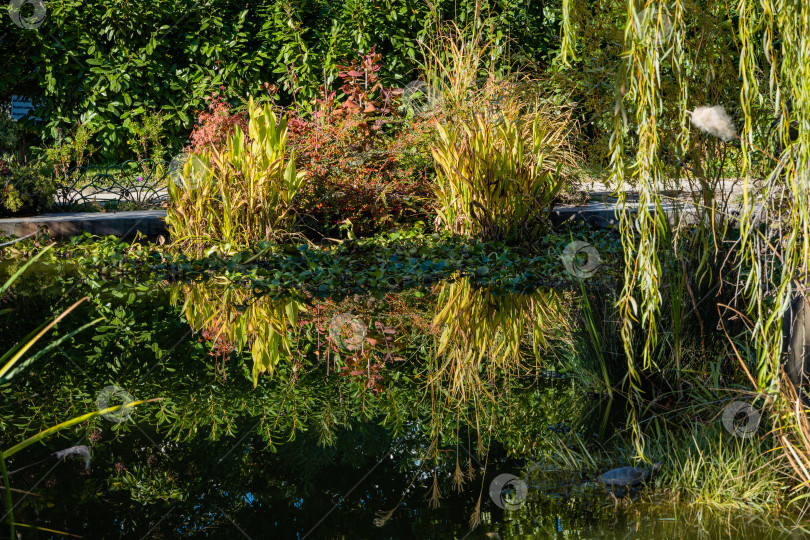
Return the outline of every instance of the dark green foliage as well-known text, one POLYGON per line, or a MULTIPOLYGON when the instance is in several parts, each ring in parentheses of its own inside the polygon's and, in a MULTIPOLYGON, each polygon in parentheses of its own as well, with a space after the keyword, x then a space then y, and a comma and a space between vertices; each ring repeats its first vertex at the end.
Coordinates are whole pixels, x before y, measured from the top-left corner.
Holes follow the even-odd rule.
MULTIPOLYGON (((205 97, 214 89, 224 85, 234 103, 248 94, 261 95, 264 81, 278 84, 281 102, 304 111, 311 110, 321 85, 337 77, 335 66, 376 45, 387 61, 380 78, 386 86, 403 86, 418 76, 414 72, 420 52, 417 39, 426 38, 438 19, 456 19, 462 26, 472 18, 476 4, 470 0, 457 3, 441 2, 435 5, 437 15, 431 15, 428 3, 415 0, 384 0, 333 2, 322 0, 280 2, 267 0, 248 3, 232 0, 191 1, 139 0, 128 2, 107 0, 48 2, 45 22, 37 30, 23 30, 2 16, 3 49, 16 52, 0 59, 0 102, 6 102, 12 94, 29 96, 42 105, 33 112, 42 122, 27 126, 41 135, 45 145, 76 124, 92 119, 101 129, 92 142, 102 150, 95 160, 118 161, 133 157, 128 142, 146 114, 162 111, 169 152, 178 153, 193 126, 198 113, 206 108, 205 97)), ((487 32, 512 60, 542 62, 556 42, 557 26, 543 2, 514 1, 482 4, 482 14, 493 16, 487 32)))

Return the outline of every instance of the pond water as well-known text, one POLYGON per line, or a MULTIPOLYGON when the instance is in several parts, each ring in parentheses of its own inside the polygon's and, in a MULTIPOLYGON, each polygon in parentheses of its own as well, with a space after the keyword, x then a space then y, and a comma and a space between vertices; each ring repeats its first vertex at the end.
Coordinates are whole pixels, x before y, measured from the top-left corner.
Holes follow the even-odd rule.
MULTIPOLYGON (((570 293, 547 290, 504 296, 460 282, 369 297, 272 299, 216 283, 131 282, 90 278, 61 267, 39 266, 28 272, 1 300, 15 311, 0 318, 0 345, 5 352, 52 316, 87 295, 48 338, 65 340, 2 385, 2 448, 7 448, 51 425, 128 400, 161 399, 88 420, 17 452, 7 459, 15 520, 22 538, 62 537, 45 529, 91 538, 721 538, 772 538, 801 537, 753 512, 713 513, 695 505, 681 504, 656 482, 618 502, 597 480, 598 472, 623 464, 596 459, 585 469, 565 460, 574 446, 596 452, 626 432, 625 406, 591 390, 582 374, 582 352, 559 336, 570 322, 570 293), (80 455, 56 461, 51 453, 82 445, 91 450, 89 467, 80 455), (498 355, 501 361, 466 370, 482 353, 498 355), (502 492, 494 481, 506 474, 515 476, 502 492), (95 325, 69 335, 99 317, 95 325)), ((18 266, 3 266, 6 276, 18 266)))

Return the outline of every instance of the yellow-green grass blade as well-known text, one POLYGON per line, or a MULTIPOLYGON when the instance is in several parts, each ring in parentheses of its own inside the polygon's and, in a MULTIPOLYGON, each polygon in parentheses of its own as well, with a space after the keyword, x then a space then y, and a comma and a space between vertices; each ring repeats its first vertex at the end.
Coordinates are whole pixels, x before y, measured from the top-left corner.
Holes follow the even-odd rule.
POLYGON ((6 292, 11 285, 36 261, 56 244, 51 244, 42 250, 29 260, 19 269, 4 283, 0 287, 0 295, 6 292))
POLYGON ((96 417, 102 415, 133 407, 140 404, 157 401, 161 401, 164 398, 152 398, 154 399, 141 400, 119 405, 112 406, 107 408, 82 415, 56 425, 28 438, 14 446, 3 452, 0 456, 4 460, 27 447, 48 437, 61 430, 86 421, 96 417))
POLYGON ((19 523, 13 523, 17 527, 21 527, 37 531, 41 531, 53 534, 77 538, 83 538, 85 537, 77 535, 70 533, 51 529, 42 527, 19 523))
POLYGON ((10 530, 10 538, 16 538, 13 510, 13 503, 11 495, 11 490, 8 473, 4 459, 0 453, 0 474, 2 474, 6 504, 8 509, 8 513, 10 530))
POLYGON ((88 323, 50 343, 45 347, 26 360, 21 365, 11 368, 6 367, 13 364, 10 362, 3 368, 3 372, 0 376, 0 383, 10 380, 17 374, 26 368, 43 355, 57 347, 63 342, 68 339, 103 320, 103 316, 88 323))
POLYGON ((0 367, 0 380, 4 379, 5 375, 24 354, 45 334, 83 301, 88 299, 88 297, 83 297, 63 312, 55 319, 39 332, 15 353, 11 359, 5 363, 1 369, 0 367))

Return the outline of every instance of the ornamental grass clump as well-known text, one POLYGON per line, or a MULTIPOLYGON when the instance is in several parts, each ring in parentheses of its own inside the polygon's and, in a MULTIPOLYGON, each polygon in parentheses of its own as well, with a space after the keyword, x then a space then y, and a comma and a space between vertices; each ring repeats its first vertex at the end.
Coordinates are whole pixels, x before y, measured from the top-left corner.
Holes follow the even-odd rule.
POLYGON ((569 157, 563 149, 567 144, 566 116, 554 117, 543 107, 534 112, 513 117, 506 110, 497 116, 488 112, 450 117, 437 125, 438 137, 432 148, 436 169, 437 225, 453 233, 491 240, 530 240, 541 235, 551 209, 553 200, 564 184, 562 169, 569 157))
POLYGON ((255 105, 251 97, 248 108, 249 116, 247 137, 238 125, 228 137, 224 148, 215 148, 191 155, 182 166, 182 170, 169 185, 170 202, 166 222, 175 244, 188 253, 199 256, 208 251, 232 252, 262 240, 274 241, 290 231, 293 221, 293 200, 301 187, 304 175, 296 171, 294 154, 285 158, 287 130, 286 118, 278 119, 269 105, 255 105))
POLYGON ((496 42, 485 40, 481 29, 452 27, 442 28, 423 48, 425 60, 422 67, 425 83, 439 105, 434 115, 438 136, 431 149, 436 167, 437 226, 458 234, 493 240, 533 240, 543 229, 554 199, 563 186, 565 173, 573 168, 578 160, 570 144, 571 136, 576 126, 569 107, 551 104, 538 98, 543 92, 541 84, 516 70, 506 73, 496 67, 503 52, 496 42))

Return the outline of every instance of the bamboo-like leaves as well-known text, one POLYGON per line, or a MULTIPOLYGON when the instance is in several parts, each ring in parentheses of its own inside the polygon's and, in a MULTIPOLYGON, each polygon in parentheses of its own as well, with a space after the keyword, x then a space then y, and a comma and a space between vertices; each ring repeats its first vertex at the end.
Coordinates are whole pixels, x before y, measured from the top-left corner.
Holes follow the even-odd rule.
POLYGON ((270 105, 261 106, 253 103, 252 97, 249 103, 249 119, 247 135, 237 126, 227 139, 226 144, 211 155, 192 155, 183 170, 183 180, 180 186, 169 186, 170 200, 166 221, 176 245, 198 256, 213 247, 220 251, 232 251, 242 249, 259 240, 271 240, 288 231, 292 224, 290 208, 304 181, 304 174, 295 170, 295 155, 285 158, 287 118, 277 118, 270 105), (195 169, 189 162, 198 164, 195 169))
POLYGON ((250 291, 243 291, 227 286, 213 286, 209 284, 193 284, 175 287, 170 298, 174 306, 179 301, 181 288, 185 296, 183 311, 186 319, 195 331, 200 332, 222 352, 240 351, 249 346, 253 363, 251 372, 254 386, 258 385, 258 378, 263 373, 272 373, 280 361, 291 354, 290 332, 297 328, 298 314, 306 309, 304 304, 292 298, 283 299, 253 298, 250 291))

